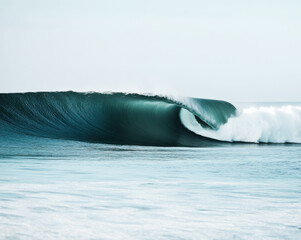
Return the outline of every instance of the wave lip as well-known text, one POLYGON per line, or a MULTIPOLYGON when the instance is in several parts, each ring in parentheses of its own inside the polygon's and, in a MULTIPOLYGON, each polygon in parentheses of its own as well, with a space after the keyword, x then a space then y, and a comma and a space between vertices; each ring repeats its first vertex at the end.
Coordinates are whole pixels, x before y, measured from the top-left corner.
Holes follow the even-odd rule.
POLYGON ((29 93, 0 94, 0 137, 4 137, 9 132, 45 137, 104 143, 148 145, 157 146, 205 146, 218 144, 218 142, 206 137, 201 136, 184 126, 180 115, 183 108, 195 116, 200 125, 205 128, 216 129, 227 122, 228 118, 234 115, 236 110, 232 104, 222 101, 191 98, 174 99, 166 97, 119 93, 88 93, 66 92, 37 92, 29 93))

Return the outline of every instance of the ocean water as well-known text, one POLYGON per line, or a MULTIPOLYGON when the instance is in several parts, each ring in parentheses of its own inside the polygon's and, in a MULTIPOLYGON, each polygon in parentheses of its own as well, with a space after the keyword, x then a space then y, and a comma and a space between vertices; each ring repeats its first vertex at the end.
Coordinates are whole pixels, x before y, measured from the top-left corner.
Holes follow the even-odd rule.
POLYGON ((301 239, 301 148, 297 145, 241 145, 225 147, 193 148, 106 145, 73 141, 29 137, 19 139, 13 138, 0 143, 0 239, 301 239))
MULTIPOLYGON (((173 239, 301 239, 301 146, 298 141, 301 135, 300 104, 285 103, 281 104, 256 104, 239 107, 236 115, 226 114, 225 122, 219 111, 211 111, 212 105, 204 111, 200 106, 193 108, 193 104, 177 113, 188 133, 173 124, 172 130, 181 131, 180 135, 164 135, 166 140, 161 142, 162 146, 151 146, 151 142, 162 136, 159 131, 149 137, 149 131, 129 137, 123 132, 121 142, 107 143, 108 138, 96 138, 91 132, 93 128, 84 124, 83 115, 71 113, 69 108, 63 107, 59 110, 74 120, 63 118, 49 106, 49 101, 41 108, 36 103, 23 101, 34 110, 41 109, 34 114, 23 106, 18 109, 13 101, 15 97, 6 102, 7 96, 0 98, 0 239, 173 239), (188 109, 199 117, 194 119, 185 111, 188 109), (218 129, 214 129, 217 117, 222 122, 218 129), (136 143, 141 136, 150 140, 136 143), (178 141, 171 141, 171 136, 178 137, 178 141), (128 140, 130 144, 126 144, 124 139, 128 140)), ((156 102, 153 106, 159 114, 171 108, 156 102)), ((145 119, 139 115, 139 121, 145 120, 143 126, 136 126, 140 130, 149 125, 151 114, 145 119)), ((103 129, 99 128, 97 134, 106 133, 117 141, 112 131, 108 134, 109 128, 103 129)), ((142 107, 138 104, 139 114, 149 111, 149 103, 142 107)), ((90 111, 77 105, 76 111, 90 111)), ((132 122, 123 121, 131 126, 134 133, 132 122)), ((165 121, 171 117, 161 116, 165 121)), ((163 134, 171 134, 169 129, 163 134)), ((76 109, 73 102, 72 109, 76 109)), ((174 114, 173 110, 168 114, 174 114)))

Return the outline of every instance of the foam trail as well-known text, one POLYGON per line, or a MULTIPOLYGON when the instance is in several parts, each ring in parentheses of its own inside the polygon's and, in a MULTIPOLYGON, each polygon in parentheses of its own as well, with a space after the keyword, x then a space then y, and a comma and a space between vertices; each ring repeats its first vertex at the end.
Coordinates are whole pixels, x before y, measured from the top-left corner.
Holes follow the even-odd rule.
POLYGON ((301 143, 301 106, 288 105, 286 106, 271 106, 267 107, 263 106, 259 107, 249 107, 241 109, 236 116, 229 118, 226 124, 222 125, 217 131, 210 129, 205 129, 200 125, 192 114, 185 110, 181 111, 180 116, 183 123, 188 129, 196 133, 196 134, 223 141, 236 142, 268 143, 301 143))

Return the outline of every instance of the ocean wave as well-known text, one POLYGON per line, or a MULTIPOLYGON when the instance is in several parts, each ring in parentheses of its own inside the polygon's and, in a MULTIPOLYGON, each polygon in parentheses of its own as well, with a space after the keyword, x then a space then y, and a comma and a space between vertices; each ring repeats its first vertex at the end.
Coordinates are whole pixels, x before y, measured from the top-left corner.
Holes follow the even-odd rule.
POLYGON ((94 142, 118 144, 128 144, 162 146, 205 146, 218 144, 218 142, 198 135, 186 128, 179 117, 180 109, 186 109, 193 114, 201 125, 207 128, 216 129, 225 123, 229 117, 235 114, 236 109, 232 104, 222 101, 191 98, 181 98, 177 99, 159 96, 119 93, 88 93, 66 92, 37 92, 29 93, 0 94, 0 136, 4 137, 7 132, 15 132, 21 134, 27 134, 36 136, 94 142))
POLYGON ((238 110, 230 103, 224 101, 182 97, 173 97, 124 93, 79 93, 71 92, 46 92, 24 93, 0 94, 0 137, 4 137, 8 134, 15 133, 42 137, 114 144, 165 146, 208 146, 239 142, 256 143, 301 143, 301 106, 296 105, 274 106, 256 106, 246 107, 238 110))

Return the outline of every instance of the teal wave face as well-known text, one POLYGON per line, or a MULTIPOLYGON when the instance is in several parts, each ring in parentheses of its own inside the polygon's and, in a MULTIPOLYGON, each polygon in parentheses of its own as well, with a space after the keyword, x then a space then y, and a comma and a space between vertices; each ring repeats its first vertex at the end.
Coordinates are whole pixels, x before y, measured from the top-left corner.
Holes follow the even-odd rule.
POLYGON ((12 133, 26 134, 43 137, 58 138, 94 142, 118 144, 128 144, 162 146, 205 146, 218 144, 218 142, 198 135, 187 129, 183 124, 179 116, 181 109, 185 109, 195 115, 200 125, 216 130, 220 125, 224 124, 231 115, 235 114, 236 108, 229 103, 222 101, 191 98, 172 99, 165 97, 118 93, 87 93, 65 92, 38 92, 31 93, 0 94, 0 137, 5 137, 5 134, 12 133))

